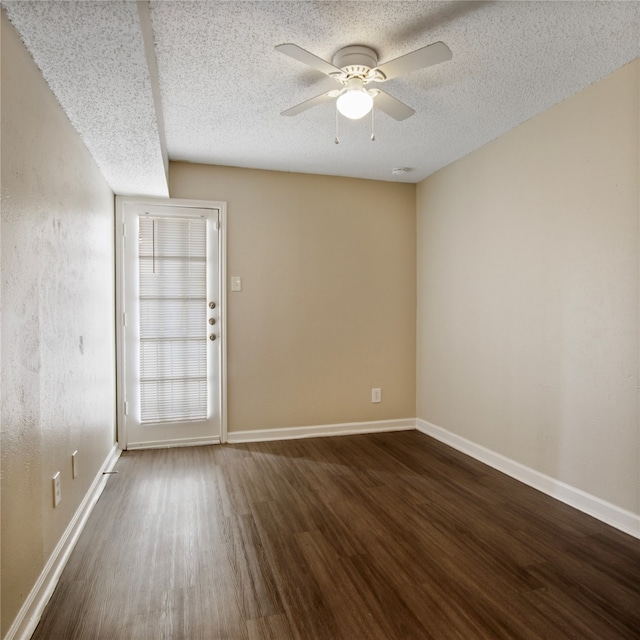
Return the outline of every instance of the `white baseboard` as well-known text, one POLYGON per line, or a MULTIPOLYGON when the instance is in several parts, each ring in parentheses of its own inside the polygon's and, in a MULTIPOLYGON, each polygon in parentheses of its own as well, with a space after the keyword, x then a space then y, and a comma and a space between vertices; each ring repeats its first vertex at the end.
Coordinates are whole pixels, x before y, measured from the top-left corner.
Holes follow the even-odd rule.
POLYGON ((112 470, 120 455, 121 451, 114 445, 65 531, 51 555, 44 568, 4 639, 5 640, 27 640, 33 635, 42 614, 56 586, 71 553, 84 527, 91 512, 106 484, 108 477, 105 473, 112 470))
POLYGON ((583 512, 604 522, 636 538, 640 538, 640 516, 537 471, 438 426, 417 418, 416 423, 417 430, 438 440, 524 483, 583 512))
POLYGON ((407 419, 361 422, 284 428, 258 430, 230 431, 227 435, 227 442, 233 444, 268 441, 333 436, 363 434, 381 432, 415 430, 416 426, 415 418, 407 419))
POLYGON ((129 443, 127 445, 127 450, 156 449, 207 445, 214 444, 220 444, 221 440, 219 436, 213 437, 208 436, 206 437, 199 437, 157 441, 148 441, 129 443))

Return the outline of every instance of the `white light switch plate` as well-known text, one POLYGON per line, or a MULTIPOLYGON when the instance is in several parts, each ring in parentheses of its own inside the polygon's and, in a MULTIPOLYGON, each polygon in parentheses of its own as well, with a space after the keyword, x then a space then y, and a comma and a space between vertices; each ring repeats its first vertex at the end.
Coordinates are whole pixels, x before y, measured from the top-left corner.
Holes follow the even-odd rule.
POLYGON ((232 276, 231 279, 231 291, 238 292, 242 291, 242 280, 241 276, 232 276))

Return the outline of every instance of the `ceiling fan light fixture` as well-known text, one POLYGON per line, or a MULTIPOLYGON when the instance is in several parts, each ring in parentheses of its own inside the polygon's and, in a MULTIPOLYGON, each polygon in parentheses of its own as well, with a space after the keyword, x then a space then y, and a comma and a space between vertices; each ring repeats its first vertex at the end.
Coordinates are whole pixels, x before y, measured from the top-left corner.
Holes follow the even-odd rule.
POLYGON ((362 79, 358 78, 352 78, 347 81, 346 91, 339 96, 337 100, 337 110, 344 116, 351 119, 360 119, 370 112, 373 106, 373 98, 366 90, 362 79))

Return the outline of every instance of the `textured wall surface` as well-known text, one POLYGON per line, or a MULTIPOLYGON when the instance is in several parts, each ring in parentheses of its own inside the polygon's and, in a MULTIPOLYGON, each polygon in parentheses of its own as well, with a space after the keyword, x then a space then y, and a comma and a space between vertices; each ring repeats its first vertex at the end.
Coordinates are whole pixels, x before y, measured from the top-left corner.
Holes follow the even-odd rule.
POLYGON ((639 332, 639 284, 640 148, 639 125, 640 61, 635 61, 418 185, 418 417, 634 513, 640 513, 639 332))
POLYGON ((228 292, 228 431, 407 418, 415 417, 415 185, 186 164, 170 163, 170 197, 220 200, 228 202, 228 276, 242 275, 243 292, 228 292), (382 387, 382 404, 371 404, 371 388, 382 387))
POLYGON ((6 633, 112 447, 115 438, 113 196, 75 130, 71 126, 18 37, 2 13, 1 125, 2 339, 2 553, 1 557, 2 637, 6 633), (62 502, 54 510, 52 500, 52 475, 61 472, 62 502), (79 476, 71 478, 71 453, 79 450, 79 476))

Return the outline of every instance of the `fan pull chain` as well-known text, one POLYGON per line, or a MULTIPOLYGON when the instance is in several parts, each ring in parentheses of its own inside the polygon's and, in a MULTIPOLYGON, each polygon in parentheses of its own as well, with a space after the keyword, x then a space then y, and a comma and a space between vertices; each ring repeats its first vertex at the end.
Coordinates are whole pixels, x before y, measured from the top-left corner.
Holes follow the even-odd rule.
POLYGON ((336 103, 335 116, 336 114, 335 123, 335 138, 334 142, 336 145, 341 143, 340 142, 338 133, 338 112, 337 105, 336 103))
POLYGON ((375 119, 374 115, 375 111, 375 108, 371 108, 371 123, 372 127, 371 140, 373 143, 375 140, 375 119))

